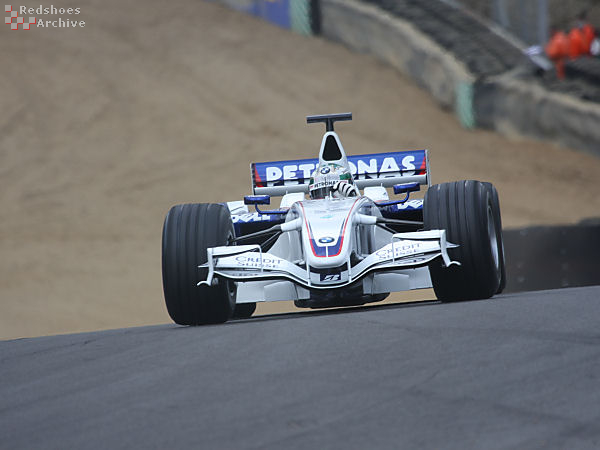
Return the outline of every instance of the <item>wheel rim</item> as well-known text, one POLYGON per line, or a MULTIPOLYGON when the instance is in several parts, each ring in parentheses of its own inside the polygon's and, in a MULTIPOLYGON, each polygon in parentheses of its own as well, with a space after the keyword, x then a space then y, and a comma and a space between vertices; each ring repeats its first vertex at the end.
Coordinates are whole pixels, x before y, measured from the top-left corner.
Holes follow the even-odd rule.
POLYGON ((495 267, 498 272, 500 269, 499 253, 497 232, 494 219, 492 210, 491 205, 488 205, 487 211, 488 233, 490 241, 491 249, 495 267))

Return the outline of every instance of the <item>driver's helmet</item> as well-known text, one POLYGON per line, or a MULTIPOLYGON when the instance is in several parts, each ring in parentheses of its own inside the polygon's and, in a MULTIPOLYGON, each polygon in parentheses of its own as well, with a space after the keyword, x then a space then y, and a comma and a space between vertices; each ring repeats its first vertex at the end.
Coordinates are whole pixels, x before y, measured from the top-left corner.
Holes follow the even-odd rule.
MULTIPOLYGON (((311 176, 309 184, 309 190, 311 199, 322 199, 326 197, 331 193, 333 197, 340 197, 340 190, 336 189, 340 184, 342 182, 354 187, 354 182, 350 171, 344 166, 334 163, 320 163, 311 176)), ((355 188, 351 190, 355 193, 355 188)))

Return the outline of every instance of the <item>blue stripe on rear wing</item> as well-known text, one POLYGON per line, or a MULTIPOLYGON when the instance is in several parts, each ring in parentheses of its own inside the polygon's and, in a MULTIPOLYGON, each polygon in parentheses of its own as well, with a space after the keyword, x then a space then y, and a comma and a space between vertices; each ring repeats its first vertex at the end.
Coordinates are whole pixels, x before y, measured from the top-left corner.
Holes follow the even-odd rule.
MULTIPOLYGON (((380 186, 389 187, 401 183, 418 182, 422 184, 429 184, 429 168, 427 150, 413 150, 383 153, 347 156, 356 185, 362 189, 369 186, 380 186)), ((308 192, 308 186, 311 175, 318 163, 318 158, 308 159, 255 163, 251 164, 253 191, 254 195, 265 195, 278 196, 294 192, 308 192)))

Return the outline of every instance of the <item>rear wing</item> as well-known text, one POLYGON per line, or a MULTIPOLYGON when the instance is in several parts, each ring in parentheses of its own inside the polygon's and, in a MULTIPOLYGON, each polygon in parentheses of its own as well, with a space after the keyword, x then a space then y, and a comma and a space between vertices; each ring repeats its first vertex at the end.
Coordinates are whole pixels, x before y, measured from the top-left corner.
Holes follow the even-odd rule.
MULTIPOLYGON (((427 150, 411 150, 394 152, 349 156, 347 157, 356 185, 361 189, 372 186, 391 187, 396 184, 419 182, 422 185, 430 185, 428 155, 427 150)), ((254 195, 282 196, 288 193, 300 192, 307 193, 311 175, 319 162, 319 158, 257 163, 251 163, 253 191, 254 195)))

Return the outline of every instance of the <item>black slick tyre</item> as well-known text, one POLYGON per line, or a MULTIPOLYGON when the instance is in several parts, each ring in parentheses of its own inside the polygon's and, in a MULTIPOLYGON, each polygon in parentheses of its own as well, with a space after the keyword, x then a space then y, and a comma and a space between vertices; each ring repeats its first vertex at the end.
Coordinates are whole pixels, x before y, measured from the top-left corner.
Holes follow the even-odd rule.
POLYGON ((433 287, 438 299, 445 302, 489 298, 501 290, 504 276, 504 263, 499 205, 496 191, 491 184, 469 180, 441 184, 430 187, 425 196, 424 203, 424 219, 425 229, 445 229, 448 242, 460 245, 448 251, 451 260, 461 262, 460 266, 445 267, 440 257, 434 260, 429 266, 433 287))
POLYGON ((162 262, 163 288, 166 305, 169 315, 175 323, 183 325, 196 325, 226 322, 232 316, 235 306, 235 284, 221 279, 213 286, 197 286, 197 282, 206 280, 208 270, 197 267, 207 262, 207 248, 228 245, 234 238, 233 226, 228 208, 220 204, 184 204, 173 206, 166 216, 163 228, 162 245, 162 262))

